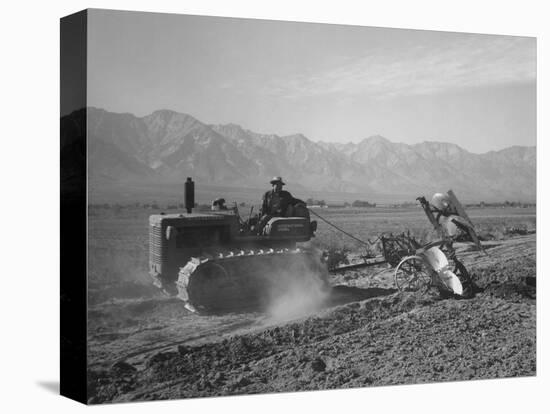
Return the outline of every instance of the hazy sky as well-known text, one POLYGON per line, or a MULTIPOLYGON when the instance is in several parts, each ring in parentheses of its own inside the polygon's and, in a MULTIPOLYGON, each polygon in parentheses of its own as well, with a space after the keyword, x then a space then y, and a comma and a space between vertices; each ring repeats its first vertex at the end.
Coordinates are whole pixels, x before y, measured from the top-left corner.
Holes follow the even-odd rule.
POLYGON ((536 42, 535 38, 389 29, 349 26, 129 12, 91 10, 88 25, 88 104, 116 112, 129 112, 141 117, 158 109, 170 109, 189 114, 206 123, 236 123, 255 132, 285 134, 302 133, 314 141, 355 142, 377 133, 395 142, 415 143, 427 140, 453 142, 473 152, 483 152, 513 145, 536 145, 536 42))

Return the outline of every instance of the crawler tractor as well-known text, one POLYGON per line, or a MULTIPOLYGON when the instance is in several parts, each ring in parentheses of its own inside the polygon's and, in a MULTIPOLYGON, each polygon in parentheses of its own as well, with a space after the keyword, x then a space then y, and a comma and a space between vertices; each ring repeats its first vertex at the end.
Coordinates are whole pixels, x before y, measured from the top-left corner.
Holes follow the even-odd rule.
POLYGON ((254 227, 252 220, 242 221, 238 213, 232 210, 194 212, 194 183, 189 177, 185 184, 185 212, 178 214, 160 214, 150 216, 150 247, 149 272, 156 285, 166 292, 183 300, 189 309, 202 312, 228 311, 246 308, 260 308, 265 305, 272 295, 284 289, 290 278, 297 278, 314 275, 317 282, 326 283, 328 273, 320 251, 300 244, 309 241, 314 235, 317 223, 310 220, 308 208, 296 209, 295 217, 275 217, 269 220, 260 234, 254 227))

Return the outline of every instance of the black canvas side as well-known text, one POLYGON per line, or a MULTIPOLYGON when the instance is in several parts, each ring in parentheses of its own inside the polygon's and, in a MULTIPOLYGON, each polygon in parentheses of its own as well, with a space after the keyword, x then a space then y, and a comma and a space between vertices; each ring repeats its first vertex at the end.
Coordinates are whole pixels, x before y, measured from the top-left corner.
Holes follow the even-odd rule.
POLYGON ((60 205, 60 255, 60 290, 61 294, 60 313, 61 352, 60 359, 60 394, 83 403, 87 402, 86 364, 87 286, 87 189, 86 159, 87 155, 86 125, 87 79, 87 11, 82 11, 75 14, 62 18, 60 24, 60 106, 61 110, 60 131, 61 196, 60 205))

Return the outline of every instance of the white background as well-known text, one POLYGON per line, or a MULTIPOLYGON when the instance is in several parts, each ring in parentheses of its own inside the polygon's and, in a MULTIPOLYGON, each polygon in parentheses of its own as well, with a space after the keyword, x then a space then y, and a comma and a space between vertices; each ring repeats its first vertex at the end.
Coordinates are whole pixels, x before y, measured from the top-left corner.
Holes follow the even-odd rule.
POLYGON ((544 1, 429 1, 425 0, 372 2, 342 0, 326 2, 280 0, 276 1, 159 1, 72 1, 64 0, 55 2, 4 2, 1 11, 1 122, 0 167, 1 171, 0 290, 0 406, 3 412, 38 411, 72 412, 87 409, 81 405, 57 395, 59 376, 59 154, 59 17, 89 7, 274 19, 409 28, 534 36, 538 37, 538 269, 538 376, 534 378, 375 388, 354 390, 187 400, 105 406, 93 410, 139 413, 152 411, 209 413, 214 412, 332 412, 346 410, 361 412, 517 412, 535 413, 548 408, 549 371, 548 354, 540 352, 548 342, 548 284, 544 279, 549 260, 540 254, 549 245, 541 240, 542 229, 548 230, 547 222, 541 214, 549 199, 542 190, 549 167, 542 162, 548 154, 545 138, 548 131, 548 88, 550 27, 544 1))

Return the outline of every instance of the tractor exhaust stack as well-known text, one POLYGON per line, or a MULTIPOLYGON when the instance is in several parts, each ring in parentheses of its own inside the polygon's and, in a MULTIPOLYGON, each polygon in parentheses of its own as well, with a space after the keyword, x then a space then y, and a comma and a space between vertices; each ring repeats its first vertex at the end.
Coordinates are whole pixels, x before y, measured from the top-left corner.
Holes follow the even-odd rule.
POLYGON ((184 197, 185 207, 187 211, 188 214, 192 213, 192 210, 195 204, 194 182, 191 177, 187 177, 184 188, 184 197))

